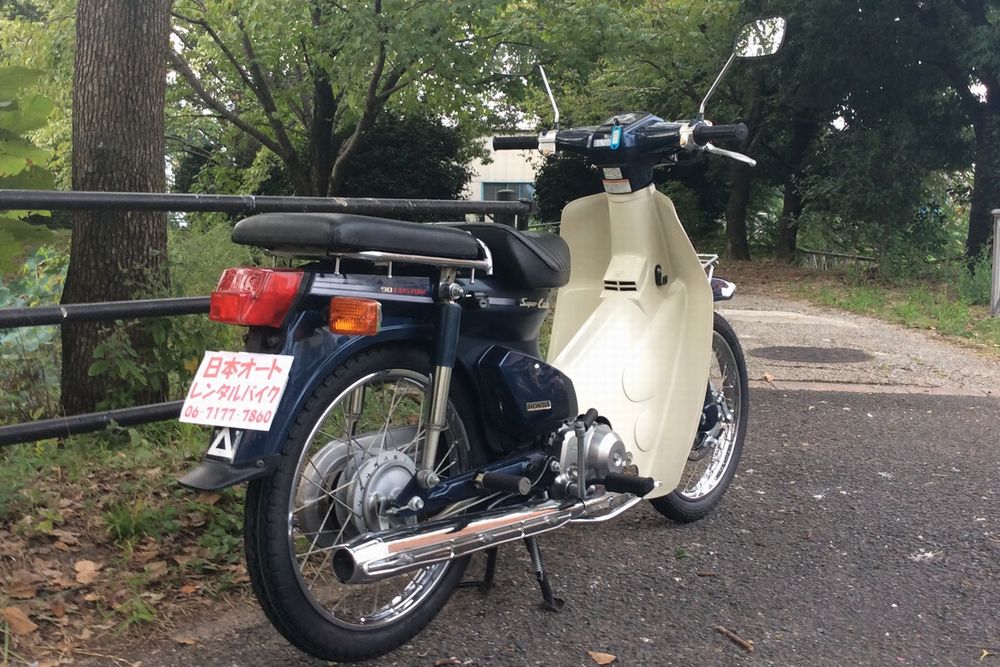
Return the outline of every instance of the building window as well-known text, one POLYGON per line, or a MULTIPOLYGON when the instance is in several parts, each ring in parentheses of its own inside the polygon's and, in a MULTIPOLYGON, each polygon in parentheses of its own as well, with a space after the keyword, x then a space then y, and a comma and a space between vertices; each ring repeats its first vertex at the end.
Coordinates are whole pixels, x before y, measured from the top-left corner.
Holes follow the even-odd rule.
POLYGON ((498 198, 497 193, 502 190, 511 190, 515 192, 515 199, 533 199, 534 189, 533 183, 527 182, 521 182, 517 183, 482 183, 482 200, 487 201, 496 201, 498 198))

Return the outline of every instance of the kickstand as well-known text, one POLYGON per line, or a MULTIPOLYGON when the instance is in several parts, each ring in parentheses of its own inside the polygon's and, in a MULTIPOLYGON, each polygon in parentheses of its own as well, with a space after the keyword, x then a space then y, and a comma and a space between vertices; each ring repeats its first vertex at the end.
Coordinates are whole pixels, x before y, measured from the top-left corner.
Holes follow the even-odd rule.
POLYGON ((491 591, 494 586, 498 553, 498 547, 493 547, 485 551, 487 558, 486 563, 482 579, 476 580, 467 580, 463 581, 458 584, 458 588, 475 588, 481 593, 485 594, 491 591))
POLYGON ((536 537, 527 537, 524 541, 530 556, 533 569, 541 591, 543 601, 539 606, 544 610, 554 612, 560 612, 565 604, 564 600, 554 597, 551 587, 546 576, 543 563, 540 549, 536 537))

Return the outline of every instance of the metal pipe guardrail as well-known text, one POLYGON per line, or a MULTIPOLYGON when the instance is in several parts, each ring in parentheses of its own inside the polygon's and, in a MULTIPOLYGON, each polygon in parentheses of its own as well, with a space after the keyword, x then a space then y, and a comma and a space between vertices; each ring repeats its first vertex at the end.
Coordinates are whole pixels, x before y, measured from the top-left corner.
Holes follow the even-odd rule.
POLYGON ((209 313, 209 297, 187 297, 111 302, 104 302, 9 309, 0 309, 0 329, 33 326, 57 325, 67 322, 96 321, 199 314, 209 313))
POLYGON ((991 314, 994 316, 1000 316, 1000 209, 994 209, 992 213, 994 221, 993 257, 992 270, 991 297, 991 314))
MULTIPOLYGON (((0 210, 133 210, 175 212, 217 212, 246 215, 259 213, 304 212, 334 212, 364 215, 402 215, 416 213, 430 215, 490 215, 495 222, 526 229, 528 217, 536 209, 531 201, 485 201, 406 199, 280 197, 276 196, 95 192, 73 192, 26 190, 0 190, 0 210)), ((101 321, 208 313, 209 297, 182 298, 58 305, 0 310, 0 329, 60 324, 75 321, 101 321)), ((174 419, 179 416, 183 401, 177 401, 0 426, 0 446, 99 431, 112 424, 128 426, 174 419)))
POLYGON ((533 212, 534 204, 529 201, 485 201, 453 200, 297 197, 277 196, 187 194, 171 193, 77 192, 24 190, 1 190, 0 195, 0 210, 118 210, 186 212, 219 212, 237 214, 288 212, 306 212, 351 213, 365 215, 396 215, 414 213, 441 215, 506 215, 526 218, 533 212))

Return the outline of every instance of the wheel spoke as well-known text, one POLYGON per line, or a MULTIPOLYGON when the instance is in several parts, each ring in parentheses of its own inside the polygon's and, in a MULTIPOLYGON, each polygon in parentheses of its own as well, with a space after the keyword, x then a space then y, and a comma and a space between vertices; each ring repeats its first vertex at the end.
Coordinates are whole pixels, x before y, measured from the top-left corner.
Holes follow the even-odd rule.
POLYGON ((714 490, 724 478, 732 460, 740 422, 740 383, 739 373, 732 372, 736 366, 734 353, 725 339, 716 331, 713 341, 713 363, 709 386, 709 390, 723 405, 724 410, 720 417, 723 421, 723 425, 715 443, 710 445, 713 449, 701 457, 687 463, 678 490, 683 497, 693 500, 703 498, 714 490))
MULTIPOLYGON (((410 524, 390 517, 379 517, 376 525, 359 506, 368 507, 373 493, 386 493, 377 489, 379 462, 383 455, 408 457, 410 461, 420 460, 426 441, 424 406, 428 377, 404 370, 378 372, 357 381, 326 407, 303 446, 292 492, 289 539, 301 586, 313 605, 340 626, 369 628, 391 623, 416 607, 437 586, 449 566, 441 563, 372 584, 339 587, 331 565, 334 552, 356 533, 410 524), (363 471, 366 482, 359 479, 363 471)), ((447 449, 435 463, 435 472, 443 475, 460 468, 458 439, 447 438, 447 449)), ((453 433, 450 418, 445 430, 453 433)), ((453 507, 454 512, 464 511, 462 507, 453 507)))

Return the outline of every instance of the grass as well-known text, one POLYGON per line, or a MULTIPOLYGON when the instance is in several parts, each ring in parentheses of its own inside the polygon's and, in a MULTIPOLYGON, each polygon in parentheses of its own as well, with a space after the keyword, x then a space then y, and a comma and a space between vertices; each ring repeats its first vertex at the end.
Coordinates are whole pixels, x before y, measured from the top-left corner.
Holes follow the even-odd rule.
POLYGON ((206 429, 171 422, 137 428, 4 448, 0 453, 0 549, 7 557, 0 560, 0 607, 19 606, 40 628, 27 636, 18 636, 12 649, 36 659, 46 654, 40 646, 76 645, 84 629, 93 630, 94 640, 102 633, 136 632, 151 625, 160 626, 248 580, 242 562, 242 488, 214 494, 192 492, 179 486, 176 478, 198 463, 207 444, 206 429), (30 572, 45 572, 45 579, 35 579, 30 598, 9 596, 10 585, 30 572), (83 561, 99 564, 94 581, 82 581, 78 575, 83 561), (47 611, 53 605, 65 606, 65 615, 55 619, 47 611))
POLYGON ((969 304, 954 294, 944 285, 918 285, 914 286, 849 284, 823 284, 799 283, 795 291, 798 295, 821 304, 875 317, 916 329, 934 331, 944 336, 1000 354, 1000 319, 990 317, 988 308, 969 304))
POLYGON ((764 261, 725 263, 719 274, 735 281, 744 291, 802 299, 821 305, 874 317, 915 329, 934 332, 954 342, 979 349, 995 356, 1000 356, 1000 318, 990 317, 988 306, 973 304, 964 296, 960 278, 949 281, 918 278, 889 281, 870 279, 852 273, 820 271, 764 261))

